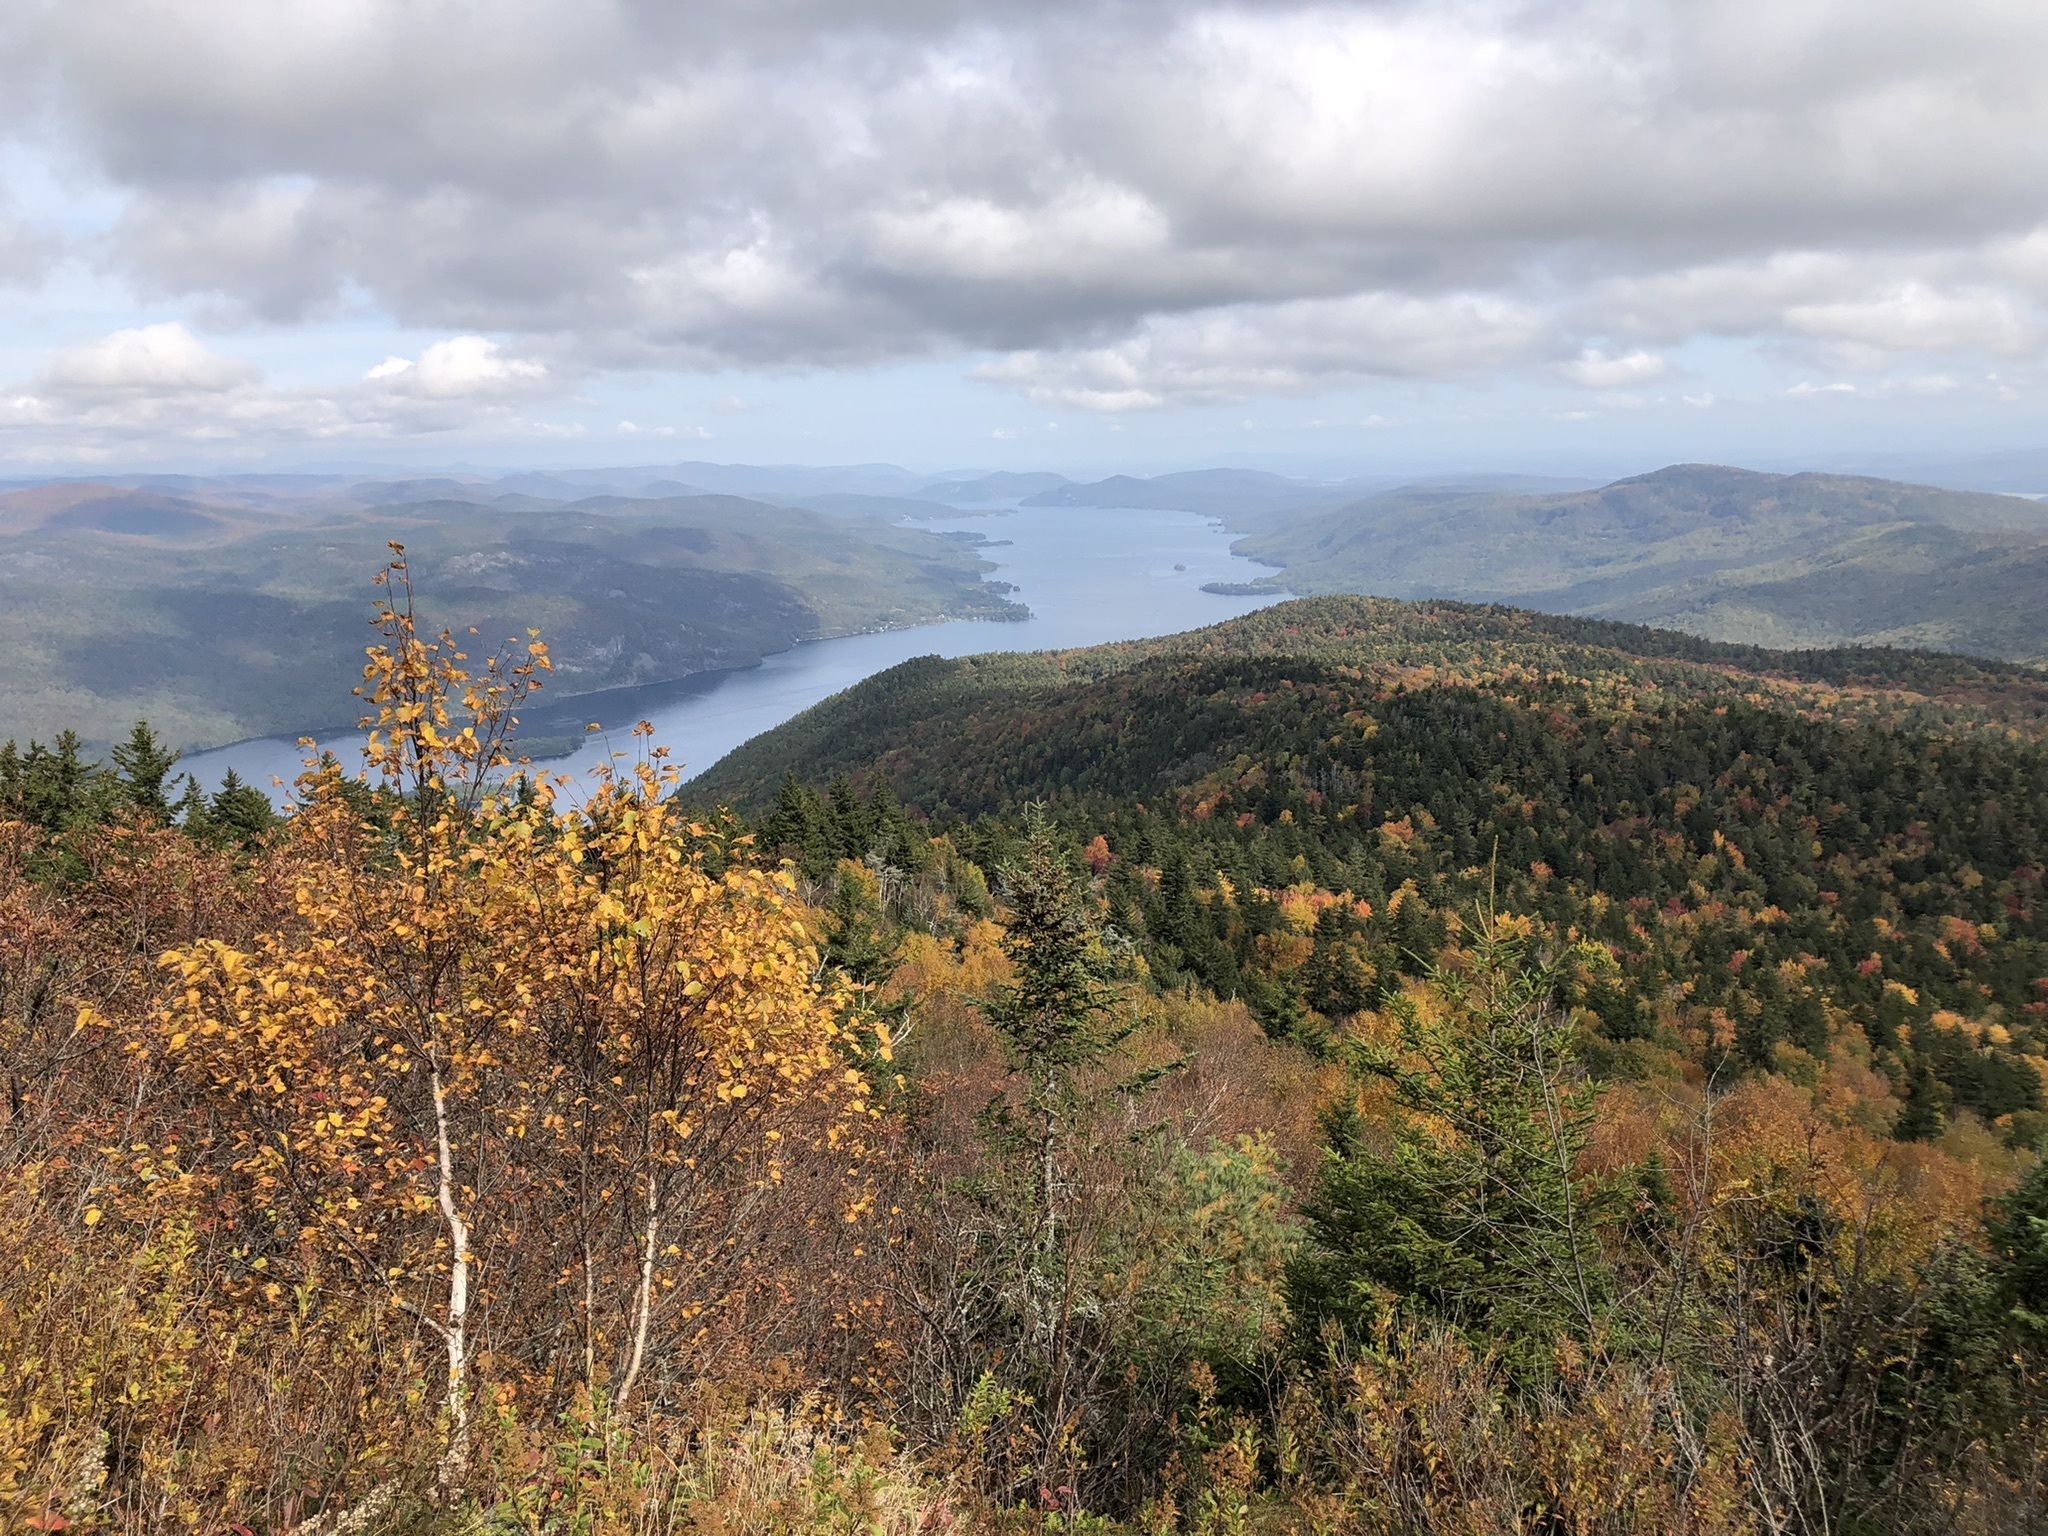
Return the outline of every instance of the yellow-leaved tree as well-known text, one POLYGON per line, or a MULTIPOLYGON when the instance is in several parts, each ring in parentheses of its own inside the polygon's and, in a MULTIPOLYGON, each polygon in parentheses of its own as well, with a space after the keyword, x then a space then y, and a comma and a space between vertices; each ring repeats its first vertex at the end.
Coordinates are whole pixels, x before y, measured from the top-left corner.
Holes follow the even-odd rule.
POLYGON ((364 674, 366 768, 351 778, 331 763, 308 770, 279 852, 293 879, 292 919, 241 947, 210 939, 164 953, 165 991, 132 1043, 146 1070, 172 1077, 190 1105, 179 1153, 211 1211, 209 1230, 247 1272, 249 1300, 292 1310, 299 1327, 371 1302, 436 1347, 444 1436, 435 1479, 445 1491, 471 1476, 478 1410, 631 1401, 654 1381, 679 1392, 722 1307, 753 1279, 748 1235, 773 1214, 793 1161, 844 1221, 862 1208, 857 1128, 871 1112, 845 1000, 832 989, 787 881, 676 814, 667 798, 677 775, 659 750, 600 771, 585 794, 523 771, 509 751, 518 709, 549 664, 538 638, 473 666, 450 635, 420 635, 403 550, 395 545, 364 674))

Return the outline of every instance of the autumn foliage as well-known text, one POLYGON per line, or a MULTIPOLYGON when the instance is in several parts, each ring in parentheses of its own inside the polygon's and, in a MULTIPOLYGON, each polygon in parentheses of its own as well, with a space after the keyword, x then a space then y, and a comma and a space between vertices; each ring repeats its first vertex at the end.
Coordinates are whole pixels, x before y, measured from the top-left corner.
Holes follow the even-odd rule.
MULTIPOLYGON (((1345 818, 1244 758, 1190 796, 1009 805, 979 818, 931 819, 879 789, 788 782, 755 824, 700 808, 647 737, 583 782, 542 774, 516 757, 516 717, 550 668, 537 636, 482 657, 422 627, 396 550, 363 673, 364 765, 311 762, 280 822, 240 791, 176 797, 171 758, 142 726, 103 773, 69 747, 6 759, 0 806, 0 1531, 1186 1534, 1999 1531, 2048 1520, 2048 1182, 2012 1078, 2041 1058, 2005 994, 2023 986, 2031 895, 2002 923, 1928 910, 1958 812, 1912 824, 1923 888, 1868 884, 1845 852, 1824 872, 1857 913, 1853 944, 1792 949, 1782 930, 1829 934, 1835 908, 1783 874, 1819 856, 1725 821, 1696 854, 1680 834, 1698 799, 1635 828, 1613 868, 1684 885, 1666 901, 1566 897, 1570 852, 1530 842, 1511 867, 1440 855, 1449 821, 1418 799, 1345 818)), ((1389 773, 1393 711, 1343 750, 1389 773)))
MULTIPOLYGON (((779 1261, 797 1244, 823 1256, 864 1217, 865 1058, 885 1053, 819 966, 817 942, 783 875, 741 859, 665 798, 675 776, 657 753, 604 774, 572 803, 561 784, 508 777, 512 717, 548 662, 539 640, 473 667, 451 639, 417 632, 400 557, 362 688, 372 735, 363 774, 315 765, 285 834, 249 865, 198 856, 162 827, 115 826, 93 852, 106 871, 58 904, 20 876, 26 829, 9 827, 10 979, 53 989, 8 1014, 17 1063, 50 1052, 54 1077, 15 1090, 11 1219, 33 1226, 67 1216, 96 1273, 82 1311, 113 1309, 92 1359, 17 1361, 6 1386, 31 1395, 2 1421, 21 1441, 0 1454, 19 1501, 48 1479, 74 1524, 109 1497, 131 1525, 242 1508, 262 1479, 290 1479, 286 1518, 367 1498, 391 1504, 390 1479, 425 1476, 447 1498, 494 1474, 495 1439, 570 1411, 664 1410, 707 1384, 770 1368, 770 1357, 839 1347, 779 1261), (215 1456, 238 1392, 263 1413, 287 1411, 297 1391, 319 1467, 288 1470, 295 1433, 215 1456), (92 1417, 76 1394, 113 1403, 117 1422, 66 1448, 63 1427, 92 1417), (66 1454, 98 1466, 84 1481, 51 1475, 66 1454)), ((16 1325, 50 1324, 76 1295, 16 1294, 16 1325)))

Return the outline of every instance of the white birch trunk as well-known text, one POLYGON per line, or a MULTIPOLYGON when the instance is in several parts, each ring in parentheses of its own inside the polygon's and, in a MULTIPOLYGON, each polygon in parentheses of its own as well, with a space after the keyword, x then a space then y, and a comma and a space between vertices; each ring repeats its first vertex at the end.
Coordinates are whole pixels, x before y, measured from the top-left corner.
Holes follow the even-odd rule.
POLYGON ((447 1400, 451 1417, 448 1443, 440 1466, 438 1479, 444 1488, 460 1480, 467 1470, 470 1450, 466 1328, 469 1294, 471 1257, 469 1228, 458 1207, 445 1086, 437 1061, 430 1066, 438 1156, 437 1201, 453 1252, 443 1330, 447 1361, 447 1400))
POLYGON ((650 1326, 659 1228, 660 1196, 658 1178, 650 1172, 646 1185, 646 1204, 640 1256, 640 1271, 635 1297, 633 1334, 628 1362, 616 1397, 616 1406, 624 1408, 636 1387, 644 1364, 650 1326))

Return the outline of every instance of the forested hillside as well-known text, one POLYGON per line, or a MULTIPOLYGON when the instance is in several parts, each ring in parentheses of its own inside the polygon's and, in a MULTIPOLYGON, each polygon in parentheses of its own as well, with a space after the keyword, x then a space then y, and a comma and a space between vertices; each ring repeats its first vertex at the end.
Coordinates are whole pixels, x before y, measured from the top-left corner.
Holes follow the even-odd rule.
POLYGON ((1387 976, 1413 971, 1481 898, 1540 921, 1559 938, 1597 938, 1621 966, 1608 998, 1620 1040, 1657 1040, 1710 1071, 1738 1057, 1768 1067, 1786 1045, 1823 1055, 1838 1025, 1852 1024, 1888 1062, 1888 1079, 2017 1126, 2012 1139, 2032 1144, 2048 1042, 2048 933, 2034 902, 2048 836, 2048 679, 2024 669, 1909 653, 1745 651, 1651 631, 1498 610, 1333 598, 1289 604, 1182 638, 1061 655, 914 662, 873 679, 738 752, 692 791, 762 805, 760 785, 849 775, 951 825, 988 829, 1045 800, 1081 842, 1100 836, 1110 856, 1104 893, 1121 930, 1155 940, 1154 971, 1247 1001, 1277 1030, 1353 1012, 1387 976), (1351 980, 1335 994, 1317 991, 1333 958, 1276 967, 1269 946, 1288 893, 1353 916, 1321 936, 1351 980))
POLYGON ((2040 1525, 2048 1479, 2048 681, 2026 668, 1909 651, 1760 652, 1632 626, 1446 603, 1309 599, 1185 636, 1079 652, 908 663, 824 704, 686 786, 658 748, 575 785, 517 763, 511 723, 553 668, 544 642, 477 659, 421 628, 399 563, 362 692, 374 731, 366 774, 314 763, 282 822, 238 785, 202 794, 143 725, 101 771, 66 744, 0 758, 0 1517, 31 1530, 1179 1533, 2006 1532, 2040 1525))
POLYGON ((1296 593, 1367 592, 1392 596, 1480 599, 1661 625, 1721 639, 1783 647, 1859 643, 1906 645, 2031 661, 2048 658, 2048 627, 2039 598, 2048 580, 2048 511, 2035 501, 1844 475, 1775 475, 1713 465, 1678 465, 1591 489, 1535 496, 1426 485, 1379 492, 1341 506, 1276 516, 1271 496, 1220 513, 1247 533, 1241 551, 1283 569, 1277 580, 1296 593))
POLYGON ((367 605, 355 598, 360 576, 396 538, 432 581, 447 623, 493 635, 545 628, 558 648, 557 696, 644 684, 754 663, 799 641, 962 616, 1017 617, 1024 611, 983 580, 987 567, 966 541, 893 526, 901 508, 935 510, 925 502, 885 503, 885 515, 836 515, 674 486, 673 494, 599 495, 526 475, 551 498, 448 480, 297 486, 202 481, 173 490, 73 482, 0 493, 0 736, 51 736, 66 728, 103 747, 144 714, 178 744, 195 747, 329 726, 350 718, 340 702, 357 675, 367 605))

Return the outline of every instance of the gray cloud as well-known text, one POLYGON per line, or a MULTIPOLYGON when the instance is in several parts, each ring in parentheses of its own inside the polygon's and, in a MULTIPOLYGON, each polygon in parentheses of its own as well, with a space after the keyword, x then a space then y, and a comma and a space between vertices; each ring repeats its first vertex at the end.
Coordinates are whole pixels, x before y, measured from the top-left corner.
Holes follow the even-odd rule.
POLYGON ((1002 353, 977 375, 1049 403, 1116 409, 1304 391, 1363 377, 1454 378, 1520 367, 1608 391, 1659 376, 1663 350, 1703 334, 1757 339, 1834 372, 2034 355, 2048 281, 2048 9, 2034 0, 1558 0, 1444 0, 1350 5, 757 0, 679 7, 650 0, 371 1, 279 9, 265 0, 27 0, 0 68, 15 77, 13 129, 102 176, 126 197, 102 259, 141 293, 230 321, 290 323, 367 304, 411 328, 496 335, 561 378, 587 369, 850 365, 967 351, 1002 353))

